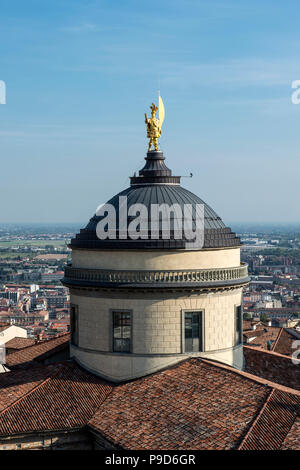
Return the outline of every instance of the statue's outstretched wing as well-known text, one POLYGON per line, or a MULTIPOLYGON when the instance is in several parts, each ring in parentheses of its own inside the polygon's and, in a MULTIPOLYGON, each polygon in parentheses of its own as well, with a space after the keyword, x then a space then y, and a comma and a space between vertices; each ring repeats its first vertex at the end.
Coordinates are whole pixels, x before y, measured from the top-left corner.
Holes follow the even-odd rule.
POLYGON ((161 129, 165 116, 165 110, 163 102, 161 96, 159 96, 159 117, 160 129, 161 129))

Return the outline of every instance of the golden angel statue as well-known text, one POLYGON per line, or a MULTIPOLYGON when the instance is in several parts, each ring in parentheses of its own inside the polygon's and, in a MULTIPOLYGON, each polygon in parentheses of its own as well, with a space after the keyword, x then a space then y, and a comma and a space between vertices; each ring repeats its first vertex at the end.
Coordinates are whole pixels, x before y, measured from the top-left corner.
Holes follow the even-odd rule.
POLYGON ((164 106, 161 98, 159 95, 159 107, 156 107, 154 103, 150 106, 151 112, 151 118, 148 118, 145 112, 145 121, 147 128, 147 137, 149 138, 149 142, 148 151, 151 151, 152 144, 157 152, 159 149, 158 139, 160 138, 162 132, 161 129, 164 118, 164 106), (156 114, 159 109, 159 119, 156 118, 156 114))

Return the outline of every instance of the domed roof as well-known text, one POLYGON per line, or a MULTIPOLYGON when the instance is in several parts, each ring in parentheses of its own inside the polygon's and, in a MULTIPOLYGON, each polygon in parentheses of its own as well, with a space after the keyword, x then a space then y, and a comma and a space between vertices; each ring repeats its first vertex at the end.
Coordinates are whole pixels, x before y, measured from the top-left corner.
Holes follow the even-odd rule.
MULTIPOLYGON (((118 237, 119 206, 120 196, 127 197, 127 208, 135 204, 143 204, 147 209, 149 216, 149 223, 151 218, 151 206, 155 204, 159 205, 166 204, 170 207, 175 204, 179 205, 183 213, 185 205, 190 204, 192 208, 199 204, 204 206, 204 248, 216 248, 240 246, 240 240, 223 222, 213 209, 200 198, 180 185, 180 177, 172 175, 171 170, 165 166, 163 153, 159 151, 151 151, 147 153, 146 163, 143 169, 139 171, 139 176, 134 175, 131 179, 131 186, 111 198, 107 203, 115 207, 116 217, 116 240, 110 239, 101 240, 97 237, 96 228, 98 223, 104 216, 94 215, 85 228, 81 230, 71 242, 71 248, 126 249, 186 249, 187 240, 175 240, 171 230, 170 239, 162 239, 161 232, 158 239, 141 239, 133 240, 129 238, 123 239, 118 237)), ((193 212, 192 219, 193 231, 195 228, 195 215, 193 212)), ((127 216, 128 224, 134 217, 127 216)), ((174 220, 174 214, 171 213, 171 224, 174 220)))
MULTIPOLYGON (((139 203, 145 205, 150 214, 152 204, 160 204, 167 203, 168 205, 179 204, 183 211, 183 209, 185 204, 204 204, 205 220, 205 228, 210 229, 220 229, 225 228, 225 225, 219 216, 203 201, 196 195, 179 185, 169 185, 148 185, 132 186, 122 191, 109 200, 108 204, 114 205, 118 221, 119 217, 119 196, 126 196, 128 206, 139 203)), ((89 229, 95 229, 95 222, 97 223, 101 217, 94 219, 93 217, 86 228, 89 229)))

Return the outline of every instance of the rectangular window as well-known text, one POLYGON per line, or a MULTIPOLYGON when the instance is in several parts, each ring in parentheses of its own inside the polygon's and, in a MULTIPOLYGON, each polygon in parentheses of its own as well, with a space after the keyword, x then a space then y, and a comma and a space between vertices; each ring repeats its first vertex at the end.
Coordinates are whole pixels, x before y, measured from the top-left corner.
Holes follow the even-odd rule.
POLYGON ((113 351, 116 352, 127 352, 127 353, 131 352, 131 312, 113 312, 113 351))
POLYGON ((237 306, 235 310, 235 345, 238 345, 242 343, 242 306, 237 306))
POLYGON ((185 339, 184 348, 185 352, 197 352, 202 351, 202 312, 184 312, 184 325, 185 339))
POLYGON ((78 346, 78 306, 73 304, 70 307, 70 315, 71 339, 71 344, 78 346))

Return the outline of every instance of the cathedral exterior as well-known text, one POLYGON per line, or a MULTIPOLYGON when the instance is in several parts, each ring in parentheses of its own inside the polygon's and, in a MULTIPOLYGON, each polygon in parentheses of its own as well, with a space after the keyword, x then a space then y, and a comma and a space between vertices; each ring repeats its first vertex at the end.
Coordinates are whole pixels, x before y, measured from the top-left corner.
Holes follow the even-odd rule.
MULTIPOLYGON (((63 283, 70 289, 71 301, 71 355, 80 365, 99 376, 115 382, 141 377, 175 364, 187 358, 196 357, 212 359, 239 369, 243 368, 242 327, 242 287, 248 283, 247 265, 240 262, 240 240, 212 209, 197 196, 181 186, 180 177, 174 176, 167 166, 162 151, 150 150, 147 154, 144 168, 131 178, 131 185, 107 202, 116 211, 115 239, 100 237, 96 229, 105 215, 96 214, 71 242, 72 254, 72 264, 66 267, 63 283), (170 208, 171 226, 170 235, 166 238, 163 233, 163 217, 159 223, 156 239, 146 230, 134 239, 125 236, 120 220, 125 217, 120 213, 126 202, 126 212, 125 229, 132 221, 130 206, 147 208, 147 228, 153 220, 153 206, 170 208), (176 226, 186 207, 194 207, 198 205, 203 207, 203 238, 201 248, 194 247, 185 239, 176 237, 176 226)), ((193 228, 196 223, 194 211, 192 218, 193 228)))
POLYGON ((288 355, 248 345, 243 348, 242 309, 242 288, 249 282, 247 266, 240 262, 240 241, 207 204, 180 185, 180 177, 172 175, 159 148, 164 109, 160 98, 159 120, 155 116, 158 108, 152 104, 151 118, 145 117, 149 146, 144 168, 131 178, 131 185, 99 208, 86 227, 71 240, 72 264, 66 267, 63 283, 71 290, 71 332, 46 341, 41 341, 6 355, 0 390, 0 450, 46 449, 61 450, 96 449, 117 452, 124 450, 288 450, 300 450, 300 360, 295 364, 288 355))

